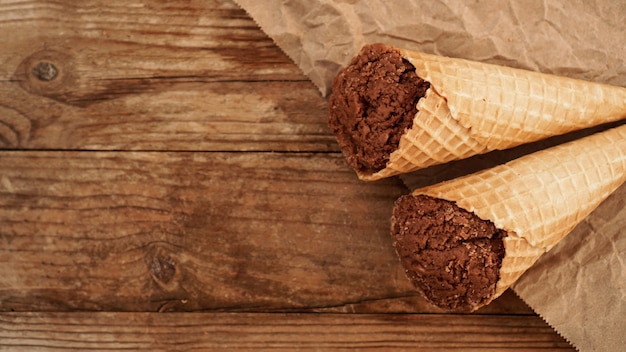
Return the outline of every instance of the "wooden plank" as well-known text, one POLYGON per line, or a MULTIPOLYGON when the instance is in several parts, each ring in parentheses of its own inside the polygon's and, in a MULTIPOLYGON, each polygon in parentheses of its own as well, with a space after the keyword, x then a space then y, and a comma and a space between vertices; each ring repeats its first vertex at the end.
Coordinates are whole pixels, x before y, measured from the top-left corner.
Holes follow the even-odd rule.
POLYGON ((165 351, 248 350, 331 351, 348 350, 371 351, 413 351, 417 350, 444 351, 454 350, 475 351, 575 351, 538 317, 528 316, 414 315, 292 314, 160 313, 0 313, 0 351, 83 351, 87 350, 110 351, 165 351))
POLYGON ((79 68, 66 67, 86 81, 105 77, 112 79, 167 77, 195 77, 206 80, 304 80, 304 76, 258 27, 246 13, 230 0, 189 1, 175 4, 156 0, 144 0, 140 2, 109 1, 95 0, 77 3, 70 1, 18 1, 0 3, 0 23, 4 32, 13 34, 1 38, 3 46, 18 50, 13 52, 1 52, 6 63, 1 70, 5 79, 13 72, 10 68, 19 66, 23 61, 25 53, 36 53, 46 58, 43 51, 60 55, 60 59, 68 59, 79 68), (95 69, 85 71, 90 66, 95 69))
POLYGON ((338 151, 326 123, 326 103, 314 86, 242 10, 230 1, 193 1, 173 5, 157 0, 148 0, 132 4, 118 0, 77 2, 65 1, 20 1, 0 4, 0 85, 0 148, 23 149, 141 150, 338 151))
POLYGON ((336 151, 338 147, 326 124, 325 111, 326 104, 306 82, 235 83, 209 84, 177 84, 175 88, 159 90, 155 84, 149 88, 155 91, 148 93, 135 92, 131 95, 92 105, 86 108, 78 108, 44 100, 34 100, 16 89, 7 93, 0 104, 0 141, 4 148, 39 149, 106 150, 193 150, 208 151, 212 150, 239 151, 336 151))
POLYGON ((391 180, 374 184, 360 183, 338 154, 247 153, 1 152, 0 157, 0 257, 4 274, 0 278, 0 310, 116 310, 281 309, 334 306, 358 301, 409 295, 411 291, 401 274, 389 237, 389 213, 393 202, 405 189, 398 181, 391 180))
MULTIPOLYGON (((389 233, 389 215, 393 201, 406 190, 397 180, 368 183, 360 182, 338 154, 249 153, 83 152, 5 152, 0 152, 0 258, 3 273, 0 277, 0 310, 120 310, 124 311, 217 310, 271 311, 276 310, 324 310, 349 312, 396 311, 434 311, 408 284, 392 249, 389 233)), ((515 296, 487 308, 486 312, 532 313, 515 296)))

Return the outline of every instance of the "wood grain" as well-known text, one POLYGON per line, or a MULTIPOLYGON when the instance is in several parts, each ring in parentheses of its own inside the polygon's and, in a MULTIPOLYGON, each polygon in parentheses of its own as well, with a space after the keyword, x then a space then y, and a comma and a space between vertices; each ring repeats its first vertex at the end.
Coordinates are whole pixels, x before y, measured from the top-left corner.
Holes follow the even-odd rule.
POLYGON ((368 185, 359 182, 337 154, 229 153, 1 152, 0 157, 0 255, 5 273, 0 279, 0 310, 124 310, 151 311, 173 309, 280 309, 333 306, 358 301, 390 298, 412 294, 404 279, 399 281, 400 270, 389 239, 389 213, 393 201, 405 190, 397 180, 368 185))
MULTIPOLYGON (((389 236, 389 214, 393 201, 407 190, 395 179, 368 185, 360 182, 338 154, 151 152, 0 152, 0 259, 6 272, 0 279, 0 310, 101 310, 144 311, 187 310, 294 310, 375 311, 384 307, 388 311, 433 311, 408 284, 393 252, 389 236)), ((530 313, 523 304, 512 304, 514 313, 530 313)), ((514 296, 504 301, 519 302, 514 296)))
POLYGON ((538 317, 439 315, 397 315, 295 314, 192 313, 90 313, 36 313, 24 314, 2 313, 0 317, 0 351, 83 351, 87 350, 110 351, 174 351, 241 350, 338 351, 347 350, 370 351, 413 351, 417 350, 440 351, 460 350, 471 351, 574 351, 563 339, 559 337, 538 317))
POLYGON ((149 0, 130 4, 120 1, 86 1, 77 6, 74 2, 20 1, 0 4, 0 27, 5 34, 0 38, 0 147, 18 149, 139 150, 336 151, 337 147, 326 125, 326 102, 313 85, 240 8, 229 1, 194 1, 173 5, 163 1, 149 0), (49 63, 57 69, 57 78, 48 81, 39 79, 33 70, 41 63, 49 63))

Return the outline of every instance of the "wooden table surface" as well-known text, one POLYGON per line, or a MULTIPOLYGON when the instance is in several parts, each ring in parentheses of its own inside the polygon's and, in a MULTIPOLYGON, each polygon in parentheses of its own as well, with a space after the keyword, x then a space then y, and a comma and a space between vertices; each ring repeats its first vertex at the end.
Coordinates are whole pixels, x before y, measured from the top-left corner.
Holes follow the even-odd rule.
POLYGON ((389 220, 393 200, 408 191, 398 178, 368 184, 359 181, 346 165, 326 124, 327 101, 289 58, 269 39, 246 13, 229 0, 165 1, 24 1, 0 1, 0 351, 169 350, 485 350, 574 350, 510 290, 490 305, 472 314, 445 314, 429 306, 408 284, 390 243, 389 220))

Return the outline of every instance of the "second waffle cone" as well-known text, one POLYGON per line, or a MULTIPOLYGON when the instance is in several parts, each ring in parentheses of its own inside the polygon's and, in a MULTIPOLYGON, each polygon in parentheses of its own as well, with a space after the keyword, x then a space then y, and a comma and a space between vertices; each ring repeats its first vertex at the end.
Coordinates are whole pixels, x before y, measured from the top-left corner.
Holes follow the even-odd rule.
POLYGON ((495 298, 501 294, 512 284, 544 253, 549 250, 565 236, 626 180, 626 124, 571 142, 531 154, 505 164, 467 176, 415 190, 414 195, 420 194, 455 202, 459 207, 474 213, 482 219, 491 221, 499 228, 507 231, 508 235, 504 240, 505 254, 500 271, 500 278, 496 286, 495 298))

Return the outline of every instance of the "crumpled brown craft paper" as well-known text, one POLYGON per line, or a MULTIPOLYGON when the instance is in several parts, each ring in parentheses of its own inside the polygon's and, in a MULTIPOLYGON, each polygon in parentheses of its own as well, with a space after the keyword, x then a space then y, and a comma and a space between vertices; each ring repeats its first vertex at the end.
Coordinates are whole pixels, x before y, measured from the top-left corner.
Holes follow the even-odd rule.
MULTIPOLYGON (((333 77, 366 43, 381 42, 413 50, 498 64, 626 87, 626 23, 626 2, 610 0, 556 0, 460 1, 448 0, 415 1, 351 0, 236 0, 317 86, 324 97, 329 94, 333 77)), ((581 351, 617 351, 626 346, 626 192, 625 184, 568 236, 543 257, 513 287, 516 293, 562 335, 581 351)), ((545 142, 509 151, 491 153, 450 165, 436 166, 402 178, 410 188, 430 182, 436 182, 516 157, 532 149, 551 145, 545 142)))
POLYGON ((434 0, 429 1, 343 0, 330 1, 320 0, 268 0, 262 1, 236 0, 257 22, 260 26, 295 62, 326 96, 329 91, 332 78, 360 49, 364 43, 380 42, 420 51, 481 61, 624 86, 626 81, 626 45, 624 45, 626 9, 625 1, 605 0, 545 0, 474 1, 434 0))

